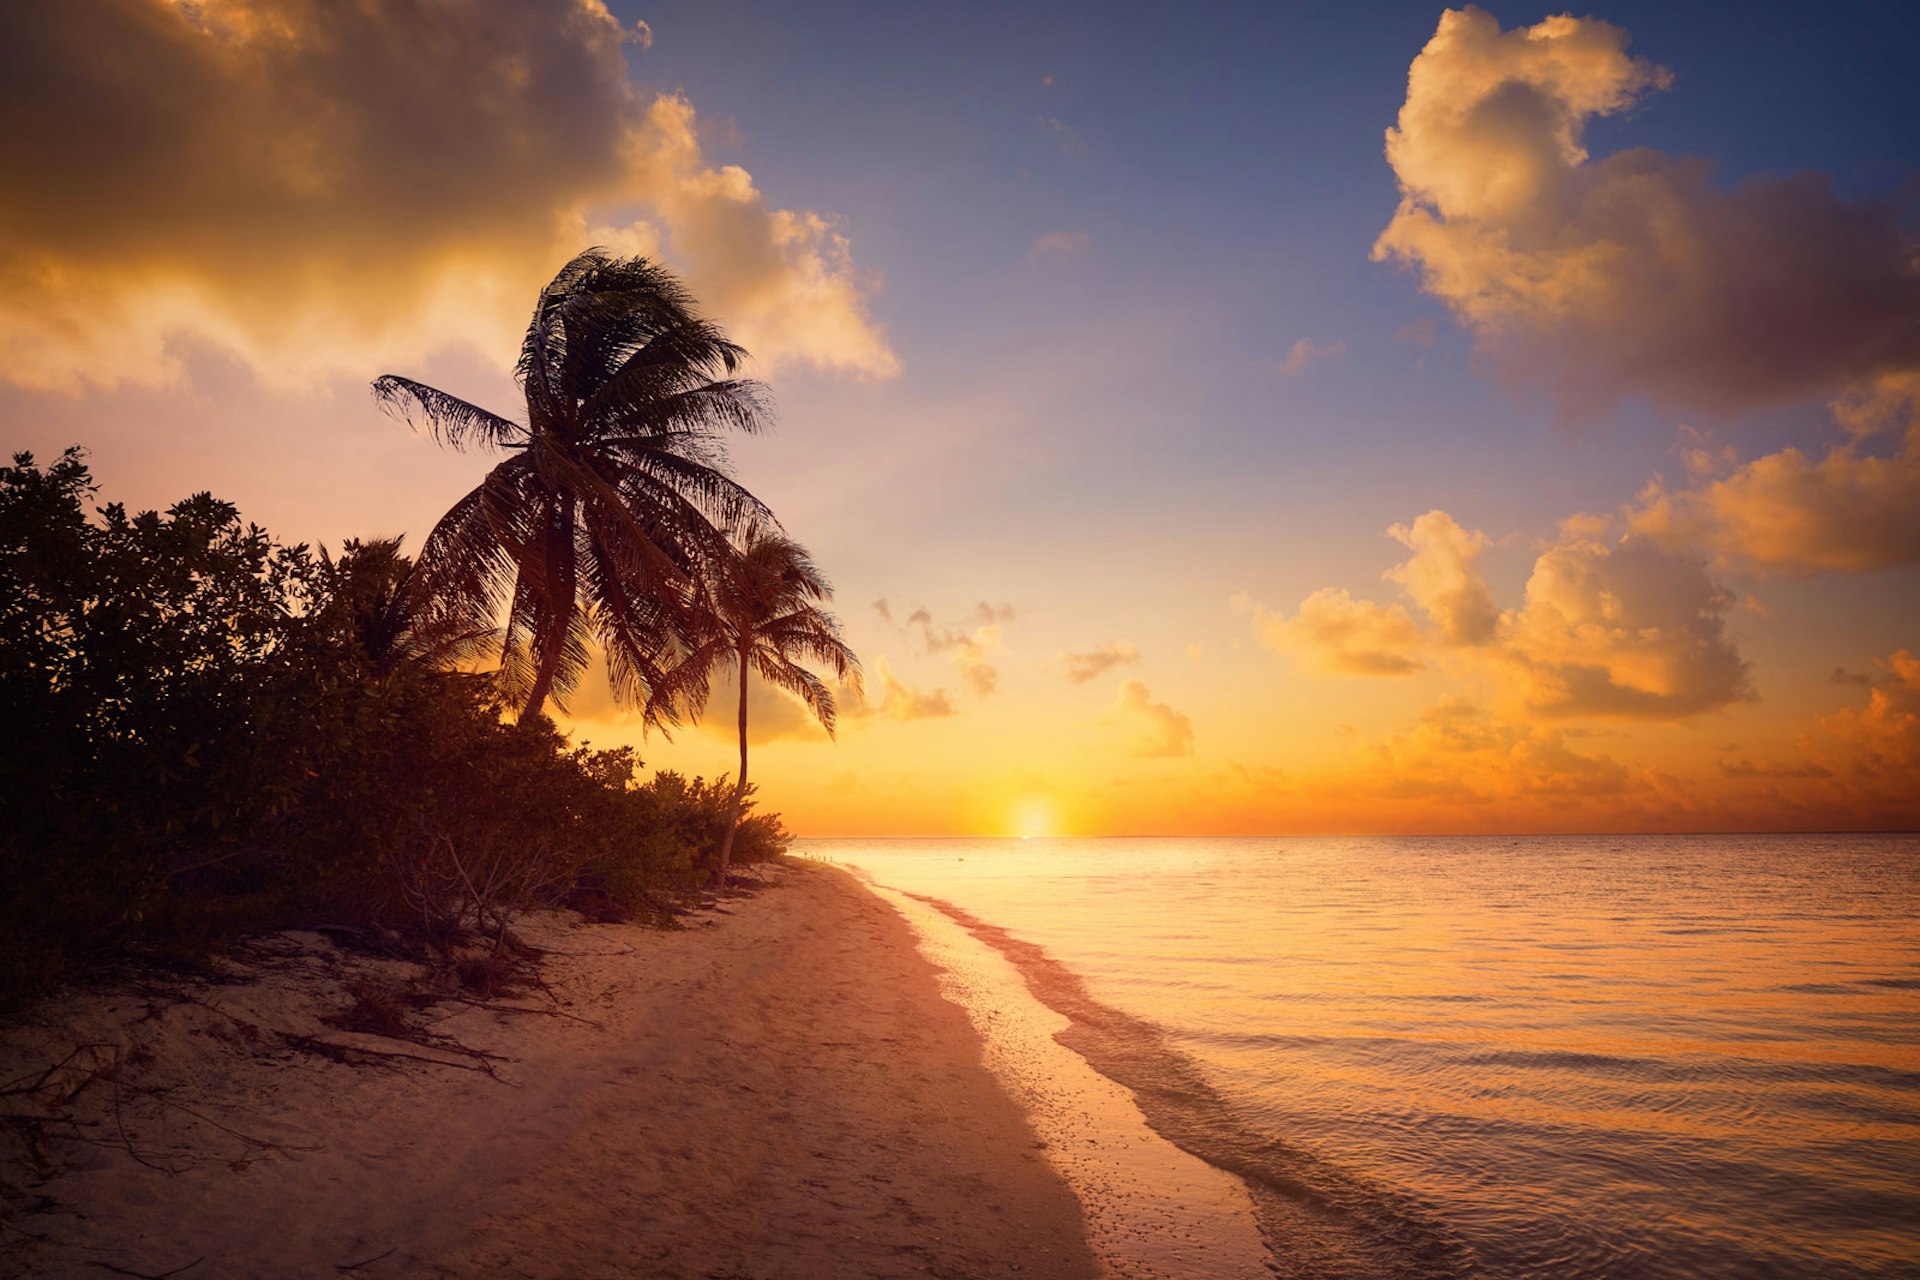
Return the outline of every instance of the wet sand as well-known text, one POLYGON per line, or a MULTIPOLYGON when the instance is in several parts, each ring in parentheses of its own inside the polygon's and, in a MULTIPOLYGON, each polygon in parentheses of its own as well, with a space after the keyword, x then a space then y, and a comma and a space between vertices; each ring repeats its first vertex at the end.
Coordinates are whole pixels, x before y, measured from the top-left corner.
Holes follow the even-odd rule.
MULTIPOLYGON (((416 1051, 410 1044, 328 1028, 320 1022, 350 980, 386 963, 339 956, 317 935, 292 935, 240 967, 237 983, 192 989, 193 1000, 123 989, 70 997, 0 1046, 0 1080, 39 1070, 81 1043, 99 1044, 61 1076, 82 1087, 69 1106, 88 1141, 56 1140, 50 1150, 65 1172, 36 1171, 10 1151, 3 1181, 26 1194, 9 1209, 14 1225, 0 1234, 0 1272, 97 1277, 105 1266, 155 1274, 192 1264, 189 1277, 292 1276, 592 1277, 1087 1276, 1098 1274, 1079 1201, 1043 1154, 1028 1116, 982 1063, 982 1042, 965 1012, 947 1000, 901 915, 837 870, 800 862, 773 872, 774 886, 683 932, 545 920, 528 929, 548 949, 551 997, 443 1009, 432 1033, 500 1056, 497 1080, 482 1071, 404 1063, 346 1065, 289 1047, 302 1034, 366 1049, 416 1051), (112 1070, 87 1083, 89 1062, 112 1070), (53 1207, 18 1213, 42 1195, 53 1207)), ((421 1055, 474 1065, 462 1053, 420 1048, 421 1055)))

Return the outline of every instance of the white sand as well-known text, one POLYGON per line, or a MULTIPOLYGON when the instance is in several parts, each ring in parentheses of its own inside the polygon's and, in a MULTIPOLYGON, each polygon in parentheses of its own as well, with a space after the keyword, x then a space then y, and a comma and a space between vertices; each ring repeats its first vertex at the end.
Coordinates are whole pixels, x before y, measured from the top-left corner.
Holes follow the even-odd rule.
POLYGON ((1089 1276, 1097 1273, 1078 1200, 1043 1156, 1028 1117, 982 1065, 982 1044, 964 1012, 945 999, 901 916, 836 870, 798 864, 775 873, 777 886, 683 932, 538 919, 526 932, 555 953, 545 970, 554 996, 503 1001, 534 1013, 446 1005, 433 1012, 435 1033, 500 1056, 497 1080, 480 1071, 411 1063, 398 1070, 340 1063, 289 1048, 289 1035, 467 1063, 471 1058, 323 1026, 353 974, 404 975, 407 966, 346 955, 316 935, 286 935, 235 968, 233 984, 97 991, 58 1000, 0 1044, 0 1085, 33 1074, 87 1044, 39 1093, 0 1100, 6 1110, 67 1109, 88 1141, 55 1139, 37 1170, 10 1143, 0 1183, 25 1193, 0 1229, 0 1274, 101 1277, 107 1269, 213 1277, 1089 1276), (53 1207, 23 1213, 35 1196, 53 1207))
POLYGON ((904 916, 917 932, 922 952, 940 968, 940 988, 967 1011, 986 1046, 986 1064, 1023 1108, 1047 1147, 1048 1160, 1064 1175, 1084 1207, 1091 1246, 1107 1274, 1132 1280, 1249 1280, 1272 1275, 1250 1195, 1240 1179, 1178 1148, 1151 1128, 1128 1089, 1096 1071, 1087 1061, 1055 1039, 1068 1020, 1040 1001, 1012 962, 942 913, 896 890, 873 883, 870 887, 904 916))

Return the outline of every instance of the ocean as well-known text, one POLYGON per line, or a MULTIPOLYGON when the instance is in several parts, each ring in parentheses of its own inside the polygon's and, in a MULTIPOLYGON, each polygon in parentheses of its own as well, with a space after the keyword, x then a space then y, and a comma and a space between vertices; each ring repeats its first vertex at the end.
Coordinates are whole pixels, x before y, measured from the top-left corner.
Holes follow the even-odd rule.
POLYGON ((797 851, 843 864, 955 921, 1018 967, 1036 997, 1068 1020, 1057 1039, 1132 1092, 1155 1131, 1246 1183, 1278 1274, 1310 1276, 1615 1278, 1920 1277, 1920 836, 1599 836, 1595 837, 804 840, 797 851))

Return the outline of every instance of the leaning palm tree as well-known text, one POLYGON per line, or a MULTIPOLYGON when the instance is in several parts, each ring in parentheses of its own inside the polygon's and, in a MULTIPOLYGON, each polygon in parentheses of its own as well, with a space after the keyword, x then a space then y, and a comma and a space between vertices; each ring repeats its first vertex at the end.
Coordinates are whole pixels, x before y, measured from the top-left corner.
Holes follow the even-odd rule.
POLYGON ((732 558, 699 583, 686 615, 693 621, 683 634, 684 646, 673 666, 660 674, 649 711, 669 719, 698 715, 706 705, 714 672, 731 670, 737 677, 739 764, 729 818, 713 876, 714 888, 724 887, 748 782, 748 685, 753 674, 798 696, 830 735, 834 733, 836 713, 833 691, 803 661, 817 663, 853 689, 859 687, 859 659, 841 637, 837 621, 821 605, 832 596, 829 584, 803 547, 770 527, 749 528, 732 558))
POLYGON ((389 374, 373 382, 374 395, 392 410, 422 416, 434 437, 457 450, 477 445, 507 455, 434 527, 421 548, 415 586, 435 607, 457 616, 504 617, 499 678, 504 696, 523 705, 523 720, 540 714, 550 695, 563 702, 587 666, 591 639, 604 650, 616 700, 645 703, 681 623, 677 603, 728 554, 731 532, 770 518, 764 506, 727 474, 722 430, 759 431, 767 421, 761 386, 736 374, 747 353, 694 311, 691 297, 670 273, 643 258, 620 259, 593 248, 569 262, 539 296, 515 372, 525 396, 525 422, 515 421, 413 380, 389 374))

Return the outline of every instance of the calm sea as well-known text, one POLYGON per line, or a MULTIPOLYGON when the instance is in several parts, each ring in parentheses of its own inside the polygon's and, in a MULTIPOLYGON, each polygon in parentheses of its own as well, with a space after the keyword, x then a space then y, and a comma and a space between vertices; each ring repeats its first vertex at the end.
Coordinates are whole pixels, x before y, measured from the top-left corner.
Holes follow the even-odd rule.
POLYGON ((1244 1178, 1283 1274, 1429 1277, 1919 1277, 1920 1265, 1920 837, 1692 837, 802 841, 802 851, 843 862, 945 910, 1018 964, 1039 997, 1072 1019, 1061 1039, 1134 1092, 1153 1127, 1194 1153, 1244 1178))

